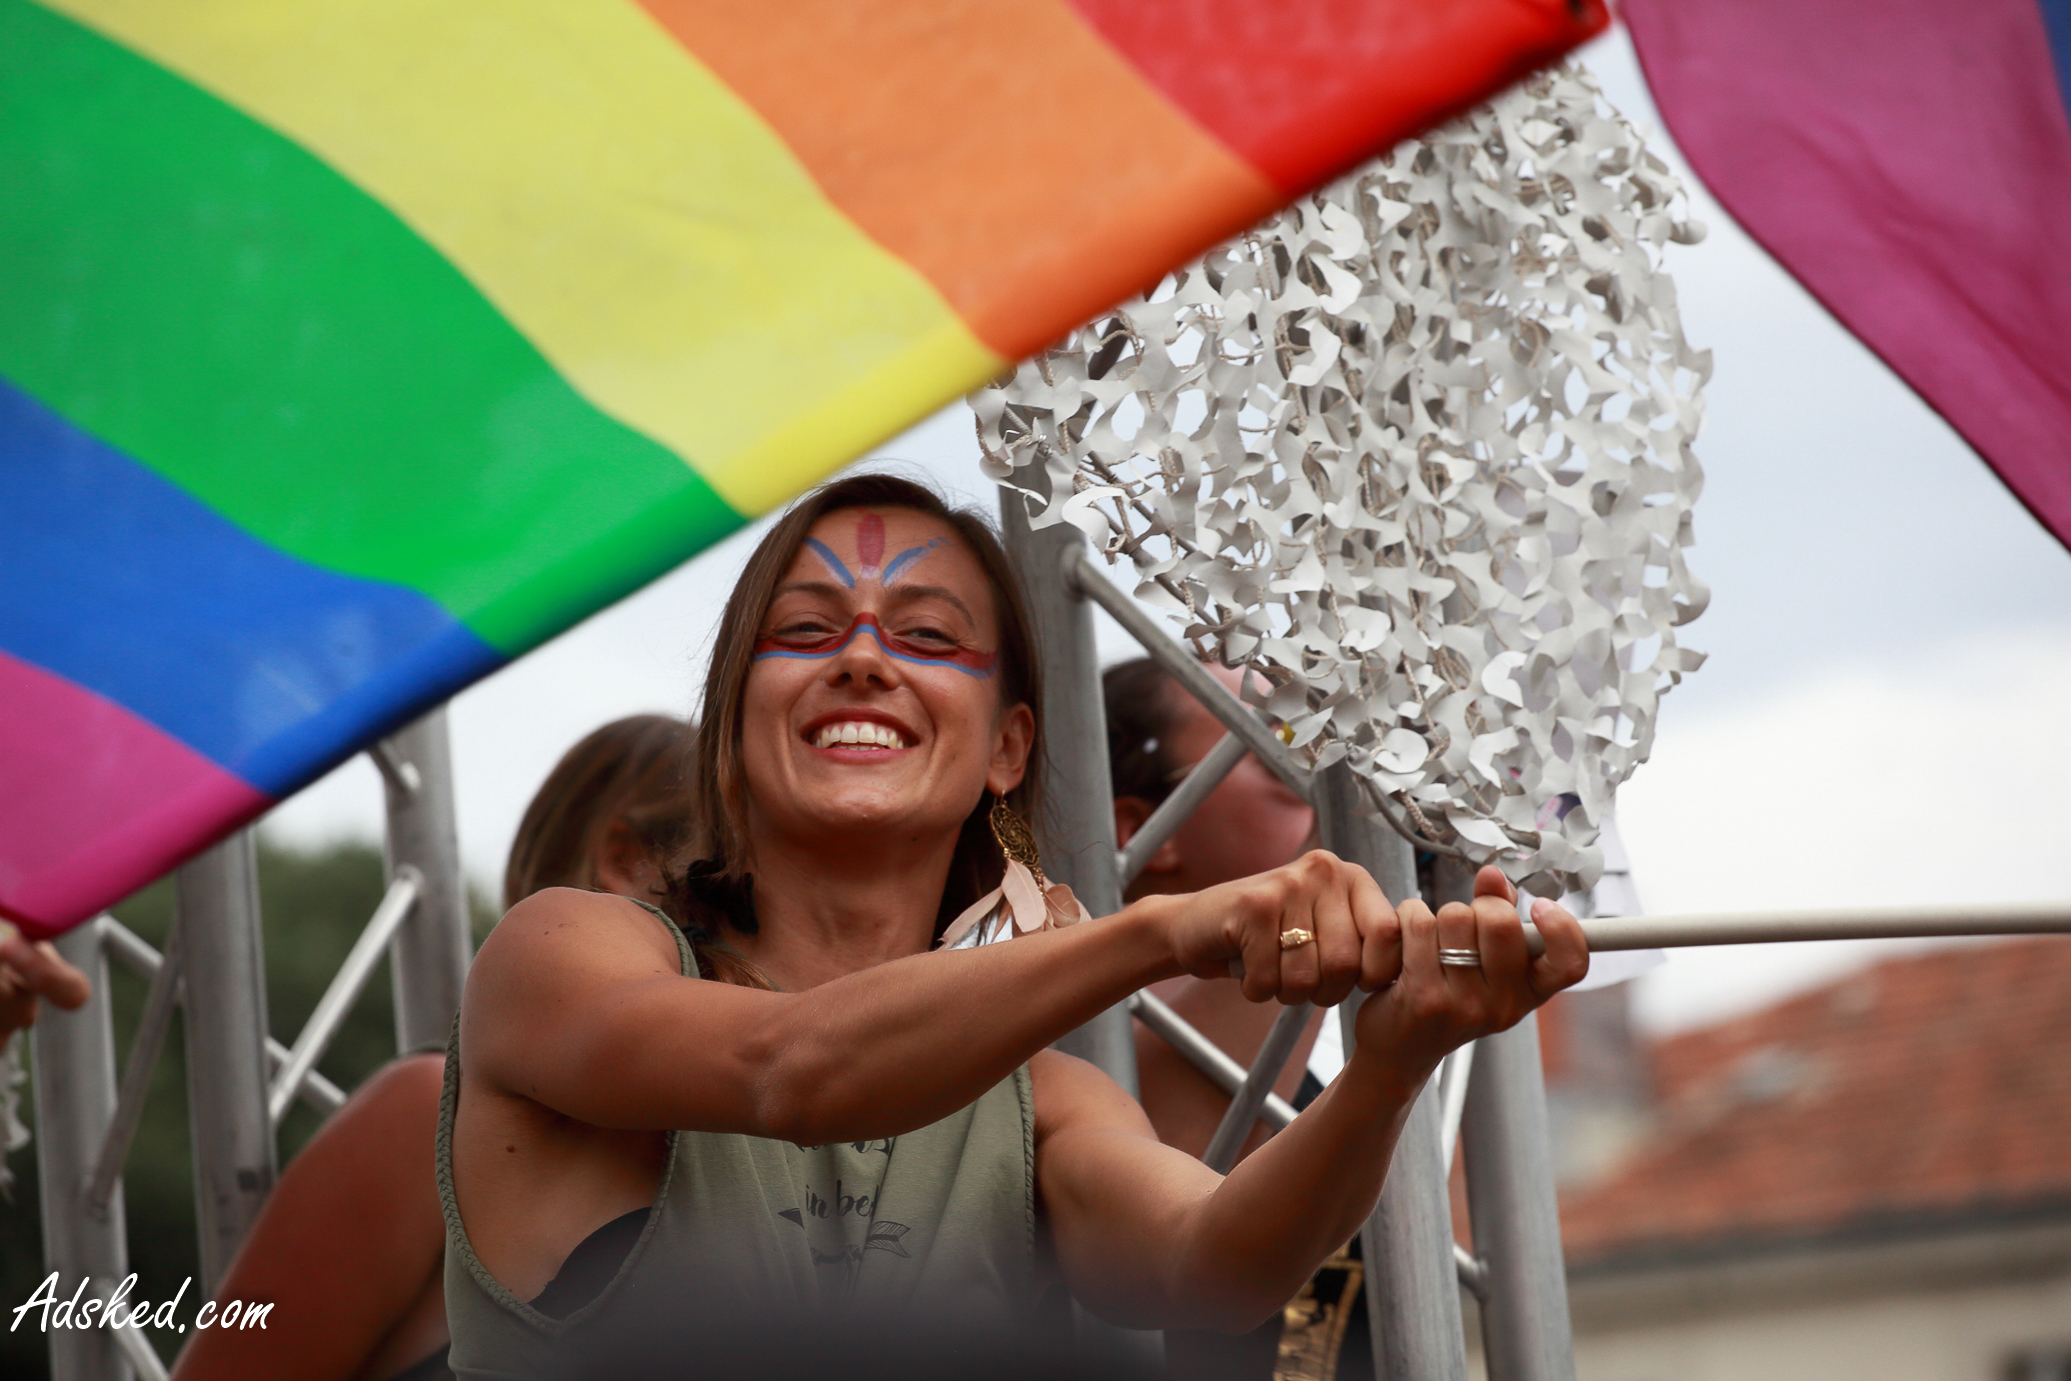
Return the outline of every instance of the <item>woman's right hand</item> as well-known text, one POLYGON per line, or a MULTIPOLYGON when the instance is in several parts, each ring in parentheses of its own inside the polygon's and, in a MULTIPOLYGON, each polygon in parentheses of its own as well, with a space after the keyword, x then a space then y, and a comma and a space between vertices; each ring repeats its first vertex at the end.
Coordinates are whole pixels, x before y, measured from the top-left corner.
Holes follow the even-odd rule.
POLYGON ((1239 971, 1245 997, 1254 1002, 1338 1004, 1357 986, 1370 991, 1394 979, 1399 963, 1396 910, 1367 871, 1324 850, 1315 850, 1280 868, 1194 893, 1162 899, 1171 905, 1170 939, 1176 959, 1187 973, 1204 978, 1226 978, 1239 971), (1309 932, 1312 940, 1283 950, 1281 936, 1294 929, 1309 932))

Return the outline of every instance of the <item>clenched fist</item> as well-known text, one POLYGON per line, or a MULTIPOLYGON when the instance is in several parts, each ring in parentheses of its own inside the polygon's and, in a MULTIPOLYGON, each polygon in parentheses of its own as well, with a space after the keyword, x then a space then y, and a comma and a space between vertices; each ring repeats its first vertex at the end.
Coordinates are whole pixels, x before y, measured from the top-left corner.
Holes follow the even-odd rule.
POLYGON ((1515 890, 1497 867, 1484 867, 1477 876, 1472 903, 1447 903, 1435 913, 1419 899, 1392 906, 1367 871, 1320 849, 1278 869, 1173 899, 1172 948, 1185 971, 1203 979, 1239 975, 1248 1000, 1335 1006, 1356 987, 1379 995, 1362 1005, 1355 1028, 1359 1047, 1387 1057, 1393 1069, 1420 1079, 1449 1051, 1468 1041, 1506 1028, 1588 972, 1587 946, 1577 921, 1552 902, 1537 901, 1532 918, 1546 941, 1542 956, 1529 957, 1515 890), (1441 948, 1480 962, 1441 965, 1441 948), (1311 939, 1283 948, 1282 936, 1304 931, 1311 939))

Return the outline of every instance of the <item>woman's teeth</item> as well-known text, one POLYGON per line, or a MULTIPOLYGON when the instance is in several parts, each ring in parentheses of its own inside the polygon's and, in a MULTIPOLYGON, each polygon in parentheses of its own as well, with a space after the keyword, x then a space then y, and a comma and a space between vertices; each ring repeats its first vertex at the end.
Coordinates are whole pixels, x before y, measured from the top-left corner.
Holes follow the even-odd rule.
POLYGON ((815 747, 828 748, 837 746, 894 749, 902 749, 908 746, 902 736, 895 730, 886 725, 858 721, 826 725, 819 730, 815 742, 815 747))

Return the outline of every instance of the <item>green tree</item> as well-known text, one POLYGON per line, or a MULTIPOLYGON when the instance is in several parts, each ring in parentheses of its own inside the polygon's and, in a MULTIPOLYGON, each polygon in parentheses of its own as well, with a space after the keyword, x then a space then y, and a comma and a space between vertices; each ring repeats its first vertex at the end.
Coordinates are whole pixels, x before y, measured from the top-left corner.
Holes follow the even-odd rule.
MULTIPOLYGON (((342 842, 308 852, 282 846, 261 835, 258 856, 269 1024, 276 1039, 291 1044, 381 898, 385 887, 380 851, 368 842, 342 842)), ((184 1052, 177 1021, 153 1074, 147 1104, 126 1164, 124 1186, 131 1269, 139 1274, 138 1297, 163 1300, 191 1276, 188 1305, 198 1302, 198 1254, 184 1052)), ((9 1159, 17 1180, 11 1203, 0 1203, 0 1299, 9 1311, 28 1298, 44 1275, 34 1145, 9 1159)), ((395 1054, 392 990, 384 958, 318 1068, 348 1092, 395 1054)), ((119 920, 161 950, 174 910, 172 880, 163 878, 111 909, 119 920)), ((21 1329, 0 1333, 0 1375, 30 1381, 47 1379, 47 1345, 29 1317, 21 1329)), ((126 1058, 147 989, 144 982, 112 963, 109 978, 119 1062, 126 1058)), ((321 1119, 298 1103, 283 1122, 278 1141, 280 1164, 285 1165, 317 1129, 321 1119)), ((476 941, 495 920, 484 897, 470 889, 476 941)), ((173 1357, 180 1337, 153 1335, 162 1357, 173 1357)), ((33 1106, 24 1118, 34 1129, 33 1106)))

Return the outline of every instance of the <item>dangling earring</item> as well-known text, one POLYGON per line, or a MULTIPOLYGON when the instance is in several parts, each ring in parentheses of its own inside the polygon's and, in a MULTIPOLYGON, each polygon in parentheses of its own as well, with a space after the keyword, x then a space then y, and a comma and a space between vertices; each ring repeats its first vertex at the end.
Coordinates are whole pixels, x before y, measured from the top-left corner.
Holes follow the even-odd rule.
POLYGON ((969 937, 972 944, 982 942, 981 924, 1004 912, 1008 936, 1078 924, 1091 918, 1067 885, 1049 883, 1041 871, 1036 841, 1028 822, 1001 797, 996 797, 988 817, 992 833, 1003 854, 1002 884, 969 907, 945 930, 940 945, 954 949, 969 937))
POLYGON ((1037 843, 1028 822, 1001 796, 997 796, 988 817, 991 831, 1007 862, 1021 864, 1032 874, 1039 888, 1045 888, 1049 886, 1041 867, 1037 843))

